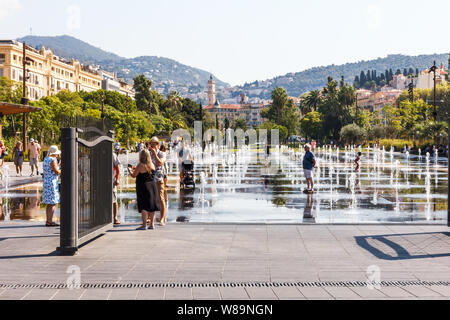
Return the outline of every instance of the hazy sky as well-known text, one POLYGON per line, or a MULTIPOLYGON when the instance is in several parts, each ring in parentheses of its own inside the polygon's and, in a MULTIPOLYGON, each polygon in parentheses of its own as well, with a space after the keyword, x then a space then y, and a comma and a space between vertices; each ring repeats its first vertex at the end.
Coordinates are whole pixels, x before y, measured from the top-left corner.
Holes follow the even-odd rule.
POLYGON ((7 39, 29 35, 31 27, 33 35, 71 35, 98 47, 125 57, 153 55, 171 58, 185 64, 212 72, 222 80, 234 85, 257 80, 263 80, 290 72, 298 72, 314 66, 343 63, 382 57, 388 54, 425 54, 450 52, 448 36, 450 11, 450 0, 235 0, 78 0, 0 0, 0 38, 7 39))

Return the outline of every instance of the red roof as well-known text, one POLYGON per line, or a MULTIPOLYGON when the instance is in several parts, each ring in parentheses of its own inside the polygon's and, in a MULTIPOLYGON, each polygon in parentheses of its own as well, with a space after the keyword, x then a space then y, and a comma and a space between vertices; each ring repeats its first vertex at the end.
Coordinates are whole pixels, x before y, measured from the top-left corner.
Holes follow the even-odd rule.
MULTIPOLYGON (((219 108, 216 109, 224 109, 237 110, 241 109, 241 105, 227 104, 220 104, 219 108)), ((204 108, 205 110, 209 110, 217 108, 216 107, 212 105, 209 105, 204 108)))

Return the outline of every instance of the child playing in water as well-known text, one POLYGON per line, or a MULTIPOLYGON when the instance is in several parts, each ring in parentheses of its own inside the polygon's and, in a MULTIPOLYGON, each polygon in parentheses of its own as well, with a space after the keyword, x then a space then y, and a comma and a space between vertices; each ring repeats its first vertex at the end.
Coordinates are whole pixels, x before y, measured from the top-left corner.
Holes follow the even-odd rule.
POLYGON ((356 167, 355 171, 358 172, 360 168, 360 166, 359 162, 361 161, 362 153, 360 152, 358 152, 357 157, 354 162, 355 162, 356 166, 356 167))

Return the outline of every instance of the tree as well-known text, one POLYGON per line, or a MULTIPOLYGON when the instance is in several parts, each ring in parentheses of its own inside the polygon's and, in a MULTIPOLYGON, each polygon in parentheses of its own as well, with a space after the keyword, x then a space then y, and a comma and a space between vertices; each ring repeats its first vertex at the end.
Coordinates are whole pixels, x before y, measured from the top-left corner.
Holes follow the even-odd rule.
POLYGON ((363 110, 359 112, 355 120, 355 124, 367 131, 372 127, 372 121, 374 118, 373 113, 367 110, 363 110))
POLYGON ((244 131, 247 131, 250 127, 250 126, 248 122, 245 118, 237 118, 239 119, 235 119, 233 127, 234 130, 241 129, 244 131))
POLYGON ((230 122, 228 118, 225 118, 224 123, 224 129, 227 130, 230 128, 230 122))
POLYGON ((302 104, 301 102, 302 110, 303 114, 306 114, 312 111, 317 111, 318 106, 322 101, 322 99, 319 90, 315 90, 311 91, 302 98, 302 104))
POLYGON ((288 134, 289 136, 293 135, 297 135, 300 127, 300 116, 298 112, 298 108, 297 107, 292 99, 288 99, 288 100, 283 109, 282 110, 280 125, 284 127, 288 130, 288 134))
POLYGON ((181 96, 179 94, 177 91, 171 91, 168 96, 166 101, 165 106, 167 108, 171 108, 179 112, 181 111, 183 105, 181 96))
POLYGON ((445 122, 437 122, 431 121, 429 122, 428 122, 425 128, 425 134, 429 137, 433 137, 435 144, 439 144, 440 140, 445 139, 446 142, 448 138, 448 124, 445 122))
POLYGON ((364 71, 361 71, 360 78, 360 83, 361 87, 366 83, 367 79, 365 74, 364 71))
POLYGON ((150 114, 159 114, 160 107, 163 103, 163 99, 157 91, 151 90, 152 85, 152 81, 146 78, 144 74, 134 78, 135 99, 138 110, 145 111, 150 114))
POLYGON ((362 143, 366 137, 366 131, 362 128, 355 124, 351 124, 342 128, 340 135, 342 140, 350 144, 362 143))
POLYGON ((278 125, 272 121, 267 121, 261 125, 259 129, 267 130, 268 137, 268 141, 271 141, 271 131, 274 130, 278 130, 278 133, 280 141, 281 142, 285 141, 288 137, 288 130, 286 127, 279 125, 278 125))
POLYGON ((306 138, 318 138, 320 133, 322 129, 323 122, 322 118, 322 114, 314 111, 309 113, 301 120, 301 130, 303 134, 304 134, 306 138))
POLYGON ((280 87, 276 87, 272 92, 272 104, 271 108, 275 111, 276 111, 276 123, 279 124, 281 123, 281 116, 282 110, 287 102, 288 98, 288 95, 285 89, 280 87))
POLYGON ((186 123, 185 124, 185 119, 184 115, 174 108, 166 108, 164 112, 163 113, 164 117, 172 122, 173 131, 174 130, 181 129, 188 129, 188 127, 186 123))
POLYGON ((20 104, 23 93, 22 90, 23 92, 22 86, 17 86, 15 82, 5 77, 1 77, 0 80, 0 101, 10 103, 20 104))
POLYGON ((194 122, 197 121, 203 121, 204 117, 203 110, 202 106, 198 104, 192 100, 188 98, 184 98, 186 99, 182 99, 182 105, 181 112, 187 126, 191 128, 194 127, 194 122))

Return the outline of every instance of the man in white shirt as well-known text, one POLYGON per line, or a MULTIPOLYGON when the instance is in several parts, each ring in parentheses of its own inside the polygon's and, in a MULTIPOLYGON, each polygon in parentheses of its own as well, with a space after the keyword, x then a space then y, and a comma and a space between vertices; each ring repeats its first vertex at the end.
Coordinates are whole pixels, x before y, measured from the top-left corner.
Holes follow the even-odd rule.
POLYGON ((39 175, 39 167, 38 167, 41 149, 40 145, 32 138, 31 140, 30 138, 29 153, 29 158, 32 174, 31 172, 31 176, 34 176, 34 169, 36 168, 37 175, 39 175))

